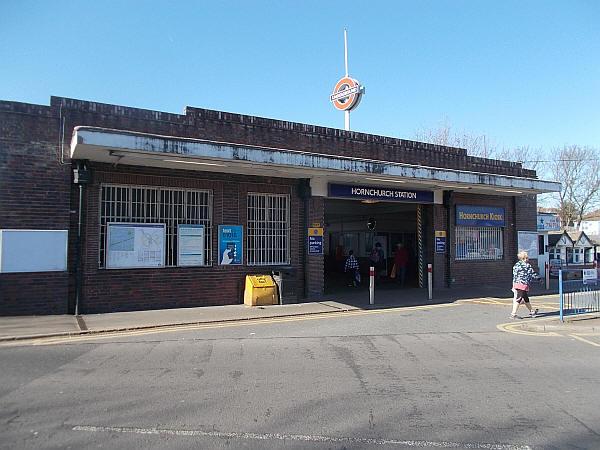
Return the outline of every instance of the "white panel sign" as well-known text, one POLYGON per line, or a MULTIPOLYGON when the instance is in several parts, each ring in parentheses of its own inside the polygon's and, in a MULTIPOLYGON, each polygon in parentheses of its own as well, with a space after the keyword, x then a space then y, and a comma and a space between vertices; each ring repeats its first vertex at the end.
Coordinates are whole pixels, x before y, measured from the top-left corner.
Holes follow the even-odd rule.
POLYGON ((25 230, 5 229, 0 231, 0 272, 31 272, 54 271, 67 271, 67 252, 68 230, 25 230))
POLYGON ((588 285, 593 285, 597 284, 598 280, 598 274, 596 269, 583 269, 582 272, 583 284, 588 285))
POLYGON ((560 226, 560 219, 558 215, 546 214, 537 214, 537 231, 560 231, 561 227, 560 226))
POLYGON ((205 230, 203 225, 178 225, 178 266, 200 266, 205 265, 205 230))
POLYGON ((135 268, 164 267, 165 263, 165 224, 114 223, 108 223, 106 237, 106 268, 135 268))

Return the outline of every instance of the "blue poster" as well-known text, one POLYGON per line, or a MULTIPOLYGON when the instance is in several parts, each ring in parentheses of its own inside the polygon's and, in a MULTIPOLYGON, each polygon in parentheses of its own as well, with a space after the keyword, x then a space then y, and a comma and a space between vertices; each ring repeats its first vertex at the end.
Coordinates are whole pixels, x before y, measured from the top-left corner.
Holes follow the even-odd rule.
POLYGON ((308 255, 319 255, 323 254, 323 228, 317 227, 309 227, 308 230, 308 255))
POLYGON ((219 265, 242 265, 243 245, 243 227, 236 225, 220 225, 218 228, 219 246, 218 255, 219 261, 219 265))
POLYGON ((446 231, 435 231, 435 252, 438 253, 445 253, 446 251, 446 231))

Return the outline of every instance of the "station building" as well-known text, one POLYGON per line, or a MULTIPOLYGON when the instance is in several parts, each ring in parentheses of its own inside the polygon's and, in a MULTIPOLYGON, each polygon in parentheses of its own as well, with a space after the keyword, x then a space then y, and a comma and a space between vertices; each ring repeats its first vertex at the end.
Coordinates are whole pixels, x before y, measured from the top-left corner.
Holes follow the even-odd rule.
POLYGON ((510 284, 512 266, 516 260, 518 232, 536 232, 536 194, 559 190, 559 184, 538 179, 536 173, 516 163, 468 156, 465 150, 388 137, 190 107, 182 115, 51 96, 50 106, 0 101, 0 311, 1 315, 91 313, 233 304, 242 303, 245 275, 277 273, 283 281, 283 302, 318 301, 326 294, 344 291, 343 260, 351 249, 358 256, 362 271, 368 273, 370 251, 379 242, 385 258, 377 267, 383 280, 392 268, 392 251, 399 241, 409 252, 407 288, 426 288, 427 264, 432 266, 434 289, 462 288, 477 284, 510 284))

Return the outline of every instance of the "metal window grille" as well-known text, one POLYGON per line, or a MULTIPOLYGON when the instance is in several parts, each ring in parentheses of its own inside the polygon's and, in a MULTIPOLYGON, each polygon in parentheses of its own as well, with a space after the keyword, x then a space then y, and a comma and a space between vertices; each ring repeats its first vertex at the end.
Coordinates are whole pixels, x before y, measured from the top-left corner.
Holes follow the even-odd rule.
POLYGON ((455 234, 455 260, 500 260, 503 256, 503 235, 501 227, 456 227, 455 234))
POLYGON ((289 196, 284 194, 267 194, 249 193, 247 207, 247 265, 267 265, 290 264, 290 241, 289 196))
POLYGON ((179 224, 205 225, 205 265, 210 265, 212 258, 212 192, 208 190, 178 189, 137 186, 102 185, 100 191, 100 236, 99 267, 103 269, 105 261, 106 223, 111 222, 156 223, 166 223, 166 266, 177 266, 177 229, 179 224))

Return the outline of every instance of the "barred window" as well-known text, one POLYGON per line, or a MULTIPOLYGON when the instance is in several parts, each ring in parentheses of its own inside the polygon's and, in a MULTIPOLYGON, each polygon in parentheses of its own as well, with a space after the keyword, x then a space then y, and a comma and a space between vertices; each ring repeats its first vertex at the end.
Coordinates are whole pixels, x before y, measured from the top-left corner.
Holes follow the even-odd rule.
POLYGON ((503 256, 503 236, 501 227, 455 227, 455 260, 500 260, 503 256))
POLYGON ((139 186, 101 185, 100 194, 100 238, 99 267, 103 268, 105 263, 106 228, 108 222, 153 223, 166 223, 166 245, 165 262, 166 266, 177 266, 177 240, 178 224, 203 225, 205 230, 205 258, 204 265, 210 265, 212 260, 212 191, 206 190, 179 189, 139 186))
POLYGON ((284 194, 267 194, 249 193, 247 207, 247 265, 267 265, 290 264, 290 241, 289 196, 284 194))

